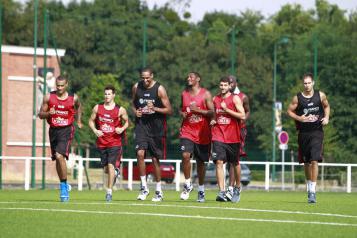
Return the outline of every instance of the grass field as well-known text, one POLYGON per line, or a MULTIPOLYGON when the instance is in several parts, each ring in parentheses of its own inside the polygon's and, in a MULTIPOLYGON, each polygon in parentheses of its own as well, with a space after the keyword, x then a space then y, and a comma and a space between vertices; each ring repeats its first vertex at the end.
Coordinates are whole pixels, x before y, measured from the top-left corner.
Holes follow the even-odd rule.
POLYGON ((318 193, 318 203, 313 205, 306 203, 306 193, 300 192, 283 192, 243 191, 240 204, 215 202, 216 191, 206 191, 207 202, 200 204, 196 202, 196 191, 188 201, 179 201, 179 192, 165 191, 165 200, 161 203, 154 203, 150 200, 142 202, 136 201, 137 191, 132 192, 121 190, 113 192, 113 202, 109 203, 104 202, 105 191, 72 191, 69 203, 58 203, 58 190, 34 190, 30 191, 14 190, 0 190, 0 237, 101 237, 194 237, 198 238, 213 237, 297 237, 302 238, 315 237, 357 237, 357 194, 335 193, 318 193))

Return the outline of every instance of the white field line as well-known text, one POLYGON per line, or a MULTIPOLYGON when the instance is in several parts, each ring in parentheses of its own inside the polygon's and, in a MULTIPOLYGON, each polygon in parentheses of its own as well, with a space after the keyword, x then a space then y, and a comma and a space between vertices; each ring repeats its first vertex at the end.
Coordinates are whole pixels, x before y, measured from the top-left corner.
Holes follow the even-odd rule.
POLYGON ((52 209, 30 208, 23 208, 17 207, 19 208, 0 208, 0 210, 14 210, 31 211, 54 212, 77 213, 97 214, 120 215, 148 216, 166 217, 175 218, 189 218, 193 219, 212 220, 217 220, 240 221, 258 222, 275 223, 283 223, 306 224, 323 225, 334 226, 338 226, 357 227, 357 224, 344 223, 326 222, 311 221, 311 222, 304 221, 290 220, 285 220, 263 219, 237 218, 229 217, 218 217, 194 215, 181 215, 177 214, 155 213, 131 212, 121 212, 99 211, 78 210, 64 209, 52 209))
MULTIPOLYGON (((199 209, 205 209, 222 210, 245 211, 251 212, 272 213, 292 214, 305 215, 325 216, 330 217, 353 218, 357 218, 357 215, 353 215, 340 214, 326 213, 306 212, 298 211, 276 210, 256 209, 244 208, 230 207, 204 206, 182 205, 157 204, 132 203, 120 203, 114 202, 110 203, 104 202, 71 202, 67 205, 108 205, 131 206, 136 206, 159 207, 166 207, 181 208, 188 209, 186 208, 199 209)), ((30 202, 24 201, 20 202, 4 201, 0 203, 1 204, 61 204, 58 202, 30 202)))

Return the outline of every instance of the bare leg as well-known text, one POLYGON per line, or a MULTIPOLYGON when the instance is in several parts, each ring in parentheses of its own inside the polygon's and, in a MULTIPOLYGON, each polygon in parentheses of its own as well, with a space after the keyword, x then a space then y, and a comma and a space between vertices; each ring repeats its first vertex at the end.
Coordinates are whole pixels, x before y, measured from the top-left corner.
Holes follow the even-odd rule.
POLYGON ((229 171, 229 186, 233 187, 235 183, 235 173, 234 166, 231 165, 229 171))
POLYGON ((205 175, 206 169, 205 165, 203 161, 197 160, 197 170, 199 185, 204 185, 205 175))
POLYGON ((146 176, 146 172, 145 157, 145 150, 138 150, 137 153, 137 159, 139 170, 140 177, 141 176, 146 176))
POLYGON ((56 168, 58 176, 60 180, 67 180, 67 168, 65 158, 63 155, 56 152, 56 168))
POLYGON ((311 161, 310 170, 311 170, 310 175, 310 180, 313 182, 317 182, 318 172, 318 162, 316 161, 311 161))
POLYGON ((105 167, 108 172, 108 176, 107 187, 108 189, 112 189, 114 180, 114 166, 111 164, 109 164, 105 167))
POLYGON ((185 179, 190 179, 191 175, 191 167, 190 158, 191 160, 190 155, 192 155, 188 152, 186 152, 182 153, 182 155, 183 171, 185 179))
POLYGON ((241 168, 240 164, 236 163, 232 163, 231 166, 233 169, 234 167, 234 172, 235 182, 237 187, 240 187, 241 180, 240 182, 241 176, 241 168))
POLYGON ((217 160, 216 163, 216 171, 217 183, 220 191, 224 191, 224 176, 223 165, 223 161, 221 160, 217 160))
POLYGON ((153 157, 152 156, 152 160, 154 167, 155 178, 156 182, 160 182, 161 181, 161 177, 160 162, 157 158, 153 157))
POLYGON ((304 166, 304 168, 306 180, 311 180, 311 165, 309 163, 305 163, 304 166))

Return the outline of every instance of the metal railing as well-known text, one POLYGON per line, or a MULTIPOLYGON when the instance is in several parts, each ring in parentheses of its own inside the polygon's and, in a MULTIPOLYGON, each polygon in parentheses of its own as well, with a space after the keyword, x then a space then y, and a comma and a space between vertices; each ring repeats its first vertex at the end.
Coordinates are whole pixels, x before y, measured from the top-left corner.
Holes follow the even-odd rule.
MULTIPOLYGON (((24 189, 29 191, 30 187, 31 177, 31 160, 52 160, 48 157, 32 157, 10 156, 0 156, 0 160, 24 160, 24 189)), ((256 165, 263 165, 265 168, 265 176, 264 189, 268 191, 270 188, 271 179, 270 174, 270 168, 272 165, 289 166, 303 166, 298 163, 294 162, 272 162, 250 161, 242 161, 241 164, 256 165)), ((99 162, 101 158, 84 158, 80 156, 76 155, 71 155, 70 160, 78 161, 77 162, 78 175, 77 180, 78 190, 81 191, 83 190, 83 183, 84 161, 94 161, 99 162)), ((346 175, 346 192, 351 194, 352 188, 352 167, 357 167, 357 164, 326 163, 319 163, 319 167, 345 167, 347 172, 346 175)), ((171 163, 175 164, 175 190, 178 191, 180 190, 181 160, 175 160, 169 159, 161 161, 163 163, 171 163)), ((138 160, 129 158, 124 158, 120 161, 128 164, 128 172, 127 189, 132 191, 133 187, 133 164, 138 160)), ((282 189, 284 189, 284 177, 282 177, 282 189)), ((146 159, 145 162, 151 162, 151 159, 146 159)), ((193 160, 190 162, 195 163, 195 161, 193 160)))

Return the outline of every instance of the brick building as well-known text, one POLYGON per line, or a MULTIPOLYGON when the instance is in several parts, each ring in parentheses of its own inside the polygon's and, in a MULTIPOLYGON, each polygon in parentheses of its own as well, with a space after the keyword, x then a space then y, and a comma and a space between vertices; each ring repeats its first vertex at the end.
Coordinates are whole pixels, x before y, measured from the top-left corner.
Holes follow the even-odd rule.
MULTIPOLYGON (((2 147, 4 156, 31 156, 32 146, 32 128, 33 106, 33 64, 34 48, 30 47, 10 46, 2 45, 2 129, 2 147)), ((60 73, 59 65, 57 61, 56 53, 54 49, 47 49, 47 66, 53 73, 56 78, 60 73)), ((36 118, 36 156, 42 156, 42 120, 36 118)), ((24 170, 22 166, 13 166, 9 164, 10 161, 3 161, 3 172, 4 180, 13 173, 18 174, 18 169, 24 170)), ((43 68, 44 62, 44 48, 37 48, 37 69, 43 68)), ((36 179, 39 179, 42 167, 41 161, 37 161, 36 166, 36 179)), ((47 157, 50 153, 48 139, 48 127, 46 124, 46 133, 47 157)), ((42 94, 37 85, 36 92, 38 97, 36 101, 40 103, 42 94)), ((59 57, 63 57, 66 51, 60 48, 57 52, 59 57)))

